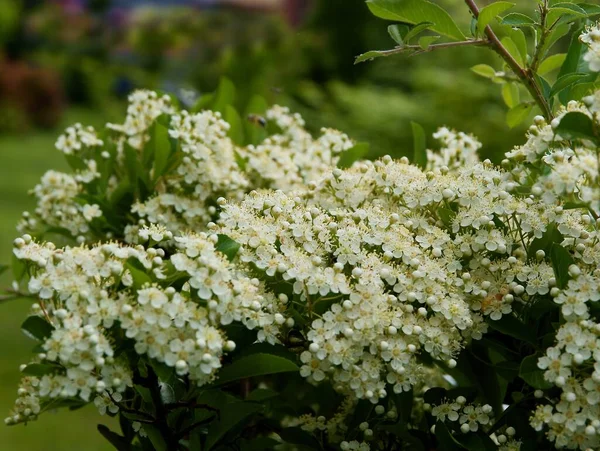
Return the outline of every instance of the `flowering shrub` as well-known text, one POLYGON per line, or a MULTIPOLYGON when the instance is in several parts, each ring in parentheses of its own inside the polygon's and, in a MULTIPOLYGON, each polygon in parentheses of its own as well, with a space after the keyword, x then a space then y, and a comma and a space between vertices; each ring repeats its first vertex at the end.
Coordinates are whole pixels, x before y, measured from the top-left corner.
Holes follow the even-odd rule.
MULTIPOLYGON (((476 157, 481 144, 472 136, 442 127, 434 136, 443 144, 440 152, 424 151, 416 126, 414 165, 407 158, 361 161, 367 147, 327 128, 316 139, 304 130, 302 119, 277 106, 246 122, 222 102, 224 87, 209 109, 193 112, 181 111, 170 98, 146 91, 133 93, 124 124, 109 124, 102 133, 76 124, 56 141, 75 173, 48 172, 33 192, 39 201, 35 212, 25 214, 14 247, 15 293, 37 299, 22 329, 38 342, 31 363, 22 366, 23 377, 8 424, 31 422, 47 409, 95 404, 101 414, 119 415, 121 434, 99 425, 99 430, 118 450, 235 449, 333 449, 350 450, 427 449, 459 450, 596 449, 600 448, 600 309, 600 197, 598 148, 600 144, 600 90, 535 118, 523 145, 508 152, 500 167, 476 157)), ((574 45, 590 47, 576 55, 593 66, 599 27, 588 27, 574 45)))

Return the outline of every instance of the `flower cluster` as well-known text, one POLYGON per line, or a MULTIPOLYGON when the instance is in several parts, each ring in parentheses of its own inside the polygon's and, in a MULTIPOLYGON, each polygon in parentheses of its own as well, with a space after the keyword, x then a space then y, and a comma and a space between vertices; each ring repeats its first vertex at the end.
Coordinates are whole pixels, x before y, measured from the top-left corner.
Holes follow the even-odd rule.
POLYGON ((588 47, 588 52, 584 55, 584 59, 589 65, 590 70, 596 72, 600 72, 600 30, 598 24, 587 28, 585 32, 580 36, 580 40, 588 47))
POLYGON ((316 140, 305 130, 302 118, 283 107, 275 106, 268 110, 263 119, 277 131, 257 144, 243 146, 235 143, 229 135, 230 127, 219 112, 207 111, 192 113, 174 108, 169 96, 161 96, 151 91, 136 91, 130 96, 126 119, 123 124, 107 124, 106 130, 99 133, 91 127, 83 127, 79 124, 68 128, 55 145, 64 154, 75 171, 74 175, 49 171, 33 192, 37 199, 35 214, 26 213, 19 227, 20 232, 38 235, 60 231, 83 242, 124 237, 131 242, 136 242, 138 229, 148 224, 160 224, 175 232, 202 227, 216 216, 216 199, 222 196, 232 200, 242 198, 245 193, 256 188, 270 188, 288 191, 300 189, 312 180, 317 180, 336 165, 342 153, 353 146, 353 142, 344 134, 332 129, 324 129, 316 140), (98 221, 103 215, 100 204, 112 209, 127 197, 127 191, 132 193, 134 201, 127 206, 129 219, 125 224, 98 221), (142 189, 137 186, 136 177, 141 181, 142 189))
POLYGON ((164 249, 125 246, 114 243, 58 249, 50 243, 40 244, 25 236, 15 241, 15 256, 30 264, 29 292, 38 296, 41 301, 33 307, 33 318, 48 320, 52 332, 43 339, 42 348, 35 361, 23 369, 24 373, 38 376, 26 376, 23 380, 14 412, 6 421, 12 423, 30 420, 55 401, 87 401, 94 397, 101 411, 114 408, 113 402, 131 385, 133 369, 123 357, 116 358, 115 343, 122 343, 123 339, 132 340, 134 352, 175 369, 178 375, 187 376, 199 386, 214 380, 222 355, 235 348, 235 343, 227 338, 222 327, 238 321, 250 329, 260 329, 257 340, 276 343, 280 316, 274 296, 266 292, 263 283, 232 266, 227 257, 216 249, 217 236, 201 233, 177 236, 175 253, 166 261, 164 249), (178 290, 171 285, 176 279, 182 288, 178 290))

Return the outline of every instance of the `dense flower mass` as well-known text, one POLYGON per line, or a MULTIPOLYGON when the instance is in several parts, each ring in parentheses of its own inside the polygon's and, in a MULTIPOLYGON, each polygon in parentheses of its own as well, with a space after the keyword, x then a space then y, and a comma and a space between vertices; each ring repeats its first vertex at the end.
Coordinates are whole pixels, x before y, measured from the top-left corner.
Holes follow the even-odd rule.
MULTIPOLYGON (((519 395, 533 430, 543 431, 555 447, 586 450, 600 448, 600 320, 596 304, 600 299, 600 183, 597 136, 573 132, 567 124, 589 122, 592 131, 600 127, 600 91, 560 110, 551 124, 537 116, 524 144, 508 152, 500 168, 476 156, 481 145, 474 137, 442 127, 434 136, 443 144, 440 153, 429 151, 427 168, 411 165, 406 158, 359 161, 344 169, 337 167, 340 157, 354 145, 345 134, 325 128, 316 140, 305 129, 301 118, 278 106, 264 113, 275 131, 256 144, 238 145, 229 135, 230 126, 219 113, 178 111, 167 97, 144 91, 133 94, 125 123, 109 126, 104 135, 76 124, 56 142, 75 168, 74 175, 48 172, 33 192, 39 205, 19 226, 24 235, 14 241, 14 256, 24 266, 14 287, 37 297, 27 328, 41 343, 32 362, 22 368, 24 375, 8 424, 31 421, 58 401, 75 405, 93 401, 101 413, 130 412, 141 393, 135 386, 165 369, 189 391, 214 388, 235 352, 260 342, 282 352, 290 349, 306 386, 330 386, 339 404, 274 419, 283 429, 297 427, 343 450, 380 449, 373 430, 401 419, 408 425, 482 436, 500 450, 518 450, 527 437, 503 422, 502 402, 480 402, 480 395, 450 394, 472 348, 490 346, 499 333, 520 341, 519 395), (528 317, 546 318, 542 339, 524 328, 528 317), (59 232, 72 241, 62 248, 45 240, 45 234, 59 232), (353 426, 348 421, 366 405, 373 413, 353 426), (403 412, 402 396, 410 396, 411 410, 403 412), (248 342, 232 337, 253 330, 248 342), (445 394, 430 401, 436 388, 445 394)), ((518 377, 504 355, 515 351, 500 345, 484 363, 518 377)), ((595 27, 581 37, 594 53, 595 27)), ((149 423, 136 421, 134 430, 142 438, 149 423)))

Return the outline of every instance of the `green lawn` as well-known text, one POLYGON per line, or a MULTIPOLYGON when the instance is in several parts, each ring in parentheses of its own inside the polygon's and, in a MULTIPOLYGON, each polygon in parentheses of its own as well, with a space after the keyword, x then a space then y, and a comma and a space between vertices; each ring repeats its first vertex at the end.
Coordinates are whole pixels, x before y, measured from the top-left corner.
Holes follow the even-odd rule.
MULTIPOLYGON (((28 193, 45 171, 51 168, 61 170, 67 167, 59 152, 54 149, 54 142, 60 130, 52 131, 36 132, 15 136, 0 135, 0 263, 8 263, 11 257, 12 241, 16 236, 15 226, 23 210, 32 209, 35 203, 28 193)), ((75 412, 61 411, 44 414, 38 421, 29 424, 9 427, 0 424, 0 450, 58 451, 91 451, 111 449, 96 430, 96 425, 100 420, 107 421, 107 417, 100 417, 92 405, 75 412)), ((0 341, 2 348, 0 355, 0 414, 2 419, 6 416, 15 398, 19 374, 18 366, 22 363, 26 363, 34 343, 20 332, 20 325, 28 313, 29 301, 20 300, 0 304, 0 341)), ((101 116, 90 111, 72 110, 65 115, 64 123, 80 122, 97 126, 103 121, 101 116)), ((0 284, 4 287, 10 283, 10 277, 1 277, 0 284)))

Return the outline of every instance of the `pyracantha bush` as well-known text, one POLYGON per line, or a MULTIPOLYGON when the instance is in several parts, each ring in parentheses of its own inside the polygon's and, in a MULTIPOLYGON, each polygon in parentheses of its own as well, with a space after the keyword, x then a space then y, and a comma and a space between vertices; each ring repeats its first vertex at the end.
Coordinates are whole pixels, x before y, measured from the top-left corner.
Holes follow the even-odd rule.
MULTIPOLYGON (((37 298, 22 328, 38 341, 32 361, 21 368, 23 377, 8 424, 29 422, 48 409, 94 403, 102 414, 119 415, 121 435, 101 425, 98 430, 119 450, 233 449, 326 449, 359 450, 418 449, 518 450, 563 448, 591 450, 600 448, 600 286, 600 91, 556 109, 552 119, 536 116, 524 144, 507 153, 500 167, 476 157, 481 145, 474 137, 443 128, 434 135, 442 142, 442 150, 414 155, 421 167, 402 159, 359 160, 366 147, 326 128, 316 140, 304 130, 302 119, 276 106, 246 125, 232 109, 216 104, 229 120, 210 110, 189 113, 177 108, 170 98, 142 90, 132 95, 125 124, 110 125, 101 134, 77 124, 56 142, 75 170, 74 174, 48 173, 34 192, 39 206, 19 224, 23 235, 14 241, 15 292, 37 298), (47 239, 56 235, 63 241, 57 245, 47 239)), ((579 41, 595 51, 597 27, 587 29, 579 41)))

